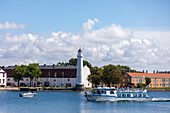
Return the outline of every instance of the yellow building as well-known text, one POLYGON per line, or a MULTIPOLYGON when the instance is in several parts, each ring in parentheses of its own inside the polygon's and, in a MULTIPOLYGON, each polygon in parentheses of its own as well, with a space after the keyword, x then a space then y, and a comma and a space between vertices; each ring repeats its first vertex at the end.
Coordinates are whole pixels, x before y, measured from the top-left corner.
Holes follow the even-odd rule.
POLYGON ((149 87, 170 87, 170 74, 154 73, 126 73, 126 74, 122 76, 122 81, 121 86, 124 87, 130 87, 128 86, 134 84, 132 85, 137 86, 137 83, 141 83, 145 84, 145 77, 151 78, 151 84, 150 82, 149 87))

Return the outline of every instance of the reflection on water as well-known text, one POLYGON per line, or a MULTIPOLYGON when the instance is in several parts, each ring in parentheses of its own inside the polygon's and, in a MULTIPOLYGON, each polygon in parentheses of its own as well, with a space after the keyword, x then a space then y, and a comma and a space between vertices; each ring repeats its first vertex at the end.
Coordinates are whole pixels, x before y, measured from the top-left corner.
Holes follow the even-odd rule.
MULTIPOLYGON (((0 113, 96 113, 106 113, 117 112, 121 113, 130 112, 137 113, 144 112, 157 113, 166 112, 168 113, 170 110, 170 102, 91 102, 87 101, 85 97, 84 96, 84 92, 71 92, 51 91, 41 91, 37 92, 37 96, 33 98, 23 98, 18 96, 20 92, 14 91, 0 91, 0 113)), ((149 95, 153 96, 155 98, 163 97, 164 98, 170 98, 170 92, 149 92, 149 95)))

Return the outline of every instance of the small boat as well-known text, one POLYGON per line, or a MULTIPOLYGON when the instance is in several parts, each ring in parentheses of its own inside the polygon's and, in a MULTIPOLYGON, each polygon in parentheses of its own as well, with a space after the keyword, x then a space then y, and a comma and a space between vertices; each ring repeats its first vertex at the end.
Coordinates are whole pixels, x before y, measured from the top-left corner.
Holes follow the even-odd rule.
POLYGON ((142 90, 144 89, 129 89, 129 88, 125 90, 126 89, 115 89, 114 87, 108 88, 110 87, 100 87, 96 89, 91 89, 93 90, 89 93, 85 92, 85 97, 86 97, 88 101, 152 101, 152 98, 148 96, 147 91, 146 89, 142 90))
POLYGON ((22 97, 34 97, 38 94, 32 92, 28 92, 26 93, 20 93, 19 96, 22 97))

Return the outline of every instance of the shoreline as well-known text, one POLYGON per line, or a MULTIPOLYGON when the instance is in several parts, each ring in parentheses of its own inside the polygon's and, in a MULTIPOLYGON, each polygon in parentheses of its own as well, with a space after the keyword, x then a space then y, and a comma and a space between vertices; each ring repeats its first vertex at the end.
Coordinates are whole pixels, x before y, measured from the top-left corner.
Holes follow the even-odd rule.
MULTIPOLYGON (((0 87, 0 91, 29 91, 27 90, 36 91, 78 91, 73 87, 66 88, 64 87, 0 87)), ((170 88, 147 88, 147 90, 148 92, 153 91, 170 91, 170 88)), ((91 91, 92 88, 87 88, 83 91, 91 91)))

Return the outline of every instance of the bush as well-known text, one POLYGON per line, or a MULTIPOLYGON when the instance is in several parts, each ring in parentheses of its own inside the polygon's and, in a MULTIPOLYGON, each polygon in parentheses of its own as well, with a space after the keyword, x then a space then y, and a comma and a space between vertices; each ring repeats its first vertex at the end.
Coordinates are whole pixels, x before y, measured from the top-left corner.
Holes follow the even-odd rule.
POLYGON ((137 88, 142 88, 146 87, 146 84, 141 83, 137 83, 137 88))

